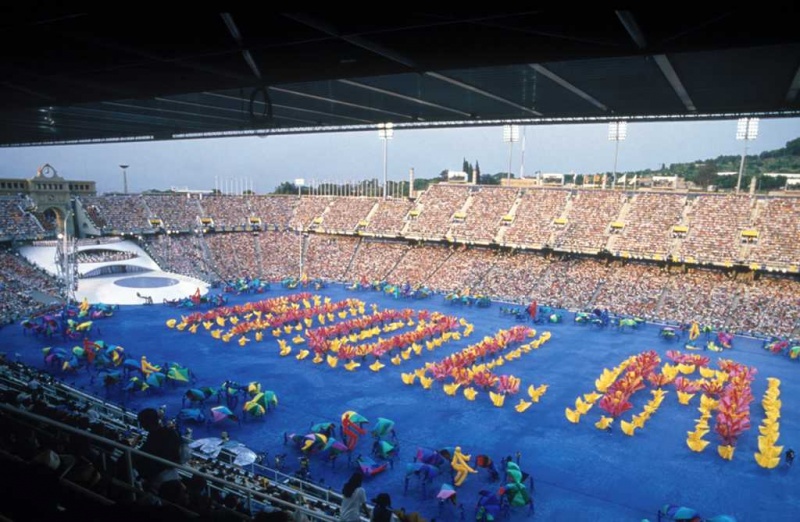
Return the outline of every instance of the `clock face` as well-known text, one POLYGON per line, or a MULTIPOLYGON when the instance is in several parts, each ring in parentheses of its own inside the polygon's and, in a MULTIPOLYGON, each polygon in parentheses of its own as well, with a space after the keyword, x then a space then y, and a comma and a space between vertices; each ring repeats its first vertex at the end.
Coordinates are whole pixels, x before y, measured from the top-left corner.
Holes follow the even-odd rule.
POLYGON ((46 166, 42 167, 41 172, 42 176, 47 177, 51 177, 55 175, 55 170, 49 165, 44 165, 46 166))

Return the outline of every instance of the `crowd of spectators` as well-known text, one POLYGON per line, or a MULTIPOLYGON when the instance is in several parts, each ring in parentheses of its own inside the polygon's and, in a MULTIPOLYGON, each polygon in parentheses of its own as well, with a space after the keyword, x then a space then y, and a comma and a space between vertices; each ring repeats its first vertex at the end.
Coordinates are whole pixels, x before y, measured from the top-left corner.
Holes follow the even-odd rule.
POLYGON ((237 227, 247 226, 249 222, 250 211, 248 206, 249 196, 218 195, 214 195, 209 197, 205 197, 200 204, 202 209, 202 213, 201 218, 209 218, 213 220, 213 224, 216 230, 230 230, 237 227))
POLYGON ((281 230, 288 228, 299 199, 294 196, 253 196, 247 198, 252 215, 261 219, 262 223, 265 227, 281 230))
POLYGON ((224 280, 229 280, 244 276, 249 277, 259 277, 262 272, 260 265, 260 258, 256 250, 257 238, 251 233, 221 233, 205 235, 205 238, 212 256, 212 265, 215 273, 224 280))
MULTIPOLYGON (((109 196, 84 198, 85 207, 97 212, 99 222, 106 222, 106 230, 130 230, 155 216, 180 222, 182 213, 201 211, 187 217, 186 223, 198 215, 213 217, 217 226, 242 226, 255 214, 266 224, 263 232, 209 233, 202 237, 186 234, 145 238, 149 250, 170 270, 207 279, 212 272, 218 279, 248 276, 274 280, 300 275, 350 281, 385 279, 397 283, 425 284, 444 292, 463 289, 520 302, 534 298, 545 304, 575 308, 592 305, 642 316, 666 319, 712 321, 738 328, 776 331, 794 327, 796 313, 784 313, 797 303, 787 297, 798 282, 791 278, 779 284, 731 278, 724 271, 691 269, 686 274, 629 262, 565 256, 578 251, 598 251, 609 245, 614 253, 659 254, 721 264, 733 260, 783 265, 797 264, 800 235, 800 198, 752 198, 746 195, 692 195, 556 189, 517 189, 443 184, 430 187, 413 206, 410 200, 327 196, 214 196, 199 200, 178 196, 109 196), (361 228, 365 234, 419 236, 440 240, 449 235, 450 244, 419 243, 336 236, 337 231, 353 232, 361 228), (467 243, 495 238, 502 244, 555 247, 554 257, 528 251, 467 247, 467 243), (741 231, 752 228, 759 234, 757 242, 742 245, 741 231), (620 220, 625 228, 609 242, 609 224, 620 220), (679 223, 688 227, 686 238, 673 236, 672 227, 679 223), (305 234, 287 230, 286 225, 312 231, 305 234), (565 226, 553 225, 557 217, 567 217, 565 226), (505 215, 511 217, 511 225, 501 228, 505 215), (784 311, 775 319, 774 311, 784 311)), ((9 215, 26 216, 14 198, 1 199, 5 230, 14 225, 9 215)), ((37 288, 6 270, 4 288, 37 288)), ((10 296, 3 315, 29 306, 25 297, 10 296)))
POLYGON ((292 231, 280 231, 276 232, 261 232, 257 237, 257 243, 261 258, 261 277, 268 280, 275 281, 288 277, 299 277, 301 273, 300 261, 301 257, 302 237, 300 233, 292 231))
POLYGON ((198 219, 203 212, 200 206, 199 199, 195 197, 188 197, 188 195, 178 194, 163 194, 159 195, 150 194, 142 196, 145 203, 150 211, 150 217, 161 219, 164 229, 174 231, 193 231, 197 226, 198 219))
POLYGON ((431 276, 427 281, 427 286, 436 291, 447 293, 452 292, 462 292, 466 290, 473 292, 491 266, 495 253, 492 249, 477 247, 468 247, 464 245, 456 245, 448 247, 452 253, 447 259, 431 276))
POLYGON ((752 247, 749 259, 754 262, 784 265, 798 264, 798 245, 800 245, 800 205, 796 198, 768 198, 757 201, 759 206, 756 220, 753 228, 759 234, 757 244, 752 247))
POLYGON ((412 218, 405 233, 410 236, 415 237, 441 239, 446 236, 451 225, 454 214, 462 210, 469 195, 468 186, 437 184, 429 187, 427 191, 420 196, 414 209, 410 214, 412 218))
POLYGON ((742 287, 729 273, 708 269, 691 269, 684 273, 680 270, 670 271, 665 288, 665 293, 659 312, 660 316, 683 323, 694 321, 720 328, 725 328, 733 311, 742 287))
POLYGON ((0 238, 32 238, 42 235, 45 230, 33 214, 24 210, 20 205, 21 199, 17 197, 0 197, 0 238))
MULTIPOLYGON (((396 284, 403 284, 407 282, 414 284, 425 284, 429 276, 436 271, 441 264, 449 257, 450 253, 449 249, 438 245, 422 244, 418 244, 410 248, 400 260, 392 271, 388 274, 386 279, 391 283, 396 284)), ((356 276, 350 279, 357 279, 356 276)))
POLYGON ((311 234, 308 239, 304 269, 307 276, 312 279, 319 278, 340 282, 345 281, 345 275, 351 263, 355 249, 358 243, 358 238, 354 237, 317 234, 311 234))
POLYGON ((321 221, 328 206, 335 198, 328 196, 303 196, 299 201, 291 220, 289 224, 290 228, 298 230, 305 230, 315 224, 315 220, 321 221))
POLYGON ((562 216, 565 211, 570 195, 570 191, 559 189, 528 189, 523 194, 513 216, 513 221, 505 231, 503 238, 503 244, 513 245, 530 246, 539 248, 550 243, 550 238, 554 230, 554 220, 562 216))
POLYGON ((377 198, 359 197, 352 197, 348 198, 333 198, 321 224, 322 229, 330 233, 353 233, 356 229, 361 221, 365 221, 377 202, 377 198))
POLYGON ((588 257, 577 257, 564 256, 561 260, 551 258, 549 268, 541 275, 539 284, 535 289, 533 294, 538 302, 552 306, 570 309, 581 309, 593 303, 596 292, 604 282, 613 276, 613 270, 604 260, 588 257))
POLYGON ((718 261, 716 262, 739 261, 741 231, 749 227, 751 211, 751 198, 746 195, 701 195, 693 198, 687 211, 688 231, 686 238, 680 245, 680 257, 686 258, 691 257, 700 262, 718 261))
POLYGON ((402 242, 375 240, 364 238, 360 242, 350 268, 349 277, 350 281, 359 281, 363 279, 369 282, 385 280, 390 272, 411 247, 406 243, 402 242))
POLYGON ((42 295, 59 296, 59 291, 57 281, 43 270, 30 264, 26 259, 10 249, 4 247, 0 252, 0 325, 6 324, 27 317, 45 305, 32 291, 34 289, 42 295))
POLYGON ((208 262, 204 252, 202 240, 199 236, 187 234, 161 234, 159 235, 146 237, 144 245, 147 251, 156 261, 159 266, 166 271, 183 274, 203 280, 213 279, 212 273, 208 266, 208 262))
POLYGON ((98 263, 118 261, 122 261, 132 259, 139 256, 135 252, 111 250, 105 249, 101 250, 95 249, 76 252, 76 259, 78 263, 98 263))
POLYGON ((408 215, 414 205, 410 200, 404 199, 388 199, 386 200, 379 200, 378 205, 369 219, 364 231, 370 233, 378 235, 397 236, 403 229, 408 215))
POLYGON ((449 233, 456 241, 473 242, 483 242, 488 243, 493 242, 501 224, 503 216, 507 215, 518 196, 518 190, 511 188, 485 186, 472 190, 469 200, 469 205, 462 219, 454 219, 449 233))
POLYGON ((568 222, 561 229, 557 229, 555 234, 554 247, 568 251, 597 253, 605 248, 609 237, 608 228, 611 222, 617 219, 628 196, 615 191, 578 191, 571 200, 567 217, 568 222))
POLYGON ((521 251, 497 251, 488 271, 482 280, 476 286, 476 292, 485 295, 498 297, 506 301, 521 303, 528 302, 539 282, 542 275, 550 263, 547 258, 539 254, 521 251))
POLYGON ((81 196, 83 206, 91 216, 100 216, 100 219, 94 222, 102 231, 109 233, 113 231, 126 232, 149 230, 153 228, 149 221, 149 212, 141 195, 107 195, 103 196, 81 196))
POLYGON ((593 307, 602 309, 615 310, 625 310, 628 314, 649 319, 655 319, 658 304, 664 290, 664 269, 654 264, 634 263, 624 263, 617 261, 605 270, 598 289, 592 303, 593 307))
POLYGON ((613 252, 627 252, 639 254, 658 254, 663 258, 670 252, 673 240, 673 226, 680 225, 686 202, 686 196, 677 194, 646 193, 642 192, 635 195, 630 201, 628 211, 623 220, 624 227, 621 233, 614 243, 613 252))

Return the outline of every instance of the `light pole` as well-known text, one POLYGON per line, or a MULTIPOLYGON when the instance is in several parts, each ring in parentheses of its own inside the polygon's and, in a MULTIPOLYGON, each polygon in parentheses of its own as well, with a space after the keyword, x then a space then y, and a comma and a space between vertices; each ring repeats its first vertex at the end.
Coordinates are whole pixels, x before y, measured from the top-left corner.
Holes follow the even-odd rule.
POLYGON ((618 151, 619 149, 619 142, 625 140, 627 135, 627 122, 622 121, 609 122, 608 139, 615 142, 615 151, 613 172, 612 179, 612 189, 616 189, 618 151))
POLYGON ((386 123, 378 124, 378 133, 379 139, 383 140, 384 145, 383 166, 383 199, 387 199, 388 195, 388 141, 393 138, 393 124, 390 122, 386 123))
POLYGON ((519 141, 519 125, 504 125, 503 130, 503 141, 509 143, 509 157, 508 166, 507 179, 511 180, 512 161, 513 143, 519 141))
POLYGON ((736 138, 738 140, 743 140, 745 144, 743 153, 741 159, 737 182, 736 191, 737 195, 740 191, 740 187, 746 159, 748 141, 757 139, 759 119, 757 118, 741 118, 738 120, 736 138))
POLYGON ((124 194, 128 194, 127 173, 126 175, 127 168, 130 166, 126 164, 123 164, 119 165, 122 170, 123 174, 124 190, 124 194))

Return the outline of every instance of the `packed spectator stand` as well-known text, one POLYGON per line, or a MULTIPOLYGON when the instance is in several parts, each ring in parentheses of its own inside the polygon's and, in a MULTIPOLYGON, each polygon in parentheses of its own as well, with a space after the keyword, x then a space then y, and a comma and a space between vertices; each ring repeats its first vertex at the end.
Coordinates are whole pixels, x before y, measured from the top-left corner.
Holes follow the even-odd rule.
MULTIPOLYGON (((85 214, 107 234, 131 234, 164 269, 212 281, 247 276, 276 281, 300 275, 342 281, 384 280, 396 283, 424 284, 439 292, 465 290, 515 302, 536 299, 543 304, 577 309, 592 305, 659 320, 718 322, 744 332, 789 333, 797 329, 797 275, 800 268, 800 197, 547 188, 515 188, 442 183, 433 186, 416 200, 334 196, 256 196, 116 195, 80 198, 85 214), (192 224, 192 231, 175 233, 167 227, 192 224), (163 220, 162 228, 152 228, 152 218, 163 220), (213 219, 213 227, 202 222, 203 217, 213 219)), ((31 307, 30 298, 11 294, 26 283, 14 282, 13 270, 4 273, 4 316, 13 318, 31 307)), ((16 198, 4 199, 4 230, 14 229, 31 239, 41 237, 41 226, 25 232, 16 226, 26 216, 16 198)))

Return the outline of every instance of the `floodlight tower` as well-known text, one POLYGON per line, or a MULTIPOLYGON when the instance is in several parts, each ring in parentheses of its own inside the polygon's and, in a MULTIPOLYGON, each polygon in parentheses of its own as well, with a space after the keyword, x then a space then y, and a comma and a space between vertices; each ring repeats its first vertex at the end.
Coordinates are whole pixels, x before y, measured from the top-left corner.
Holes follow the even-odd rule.
POLYGON ((738 140, 743 140, 745 145, 741 159, 737 182, 736 191, 737 195, 740 191, 741 180, 744 169, 746 158, 748 141, 757 139, 759 119, 757 118, 749 118, 745 117, 738 120, 736 138, 738 140))
POLYGON ((503 125, 503 141, 509 144, 509 162, 507 175, 507 179, 511 180, 512 161, 513 143, 519 141, 519 125, 503 125))
POLYGON ((613 172, 612 179, 612 189, 615 189, 617 176, 616 177, 619 145, 619 142, 625 140, 627 135, 627 122, 623 121, 614 121, 609 123, 608 137, 609 141, 615 141, 615 151, 613 172))
POLYGON ((383 199, 387 199, 388 195, 387 188, 388 190, 388 143, 393 137, 393 124, 390 122, 386 123, 382 123, 378 125, 378 133, 379 139, 383 140, 384 145, 383 166, 383 199))
POLYGON ((122 169, 124 186, 124 194, 128 194, 127 173, 127 168, 130 166, 126 164, 122 164, 118 166, 122 169))

